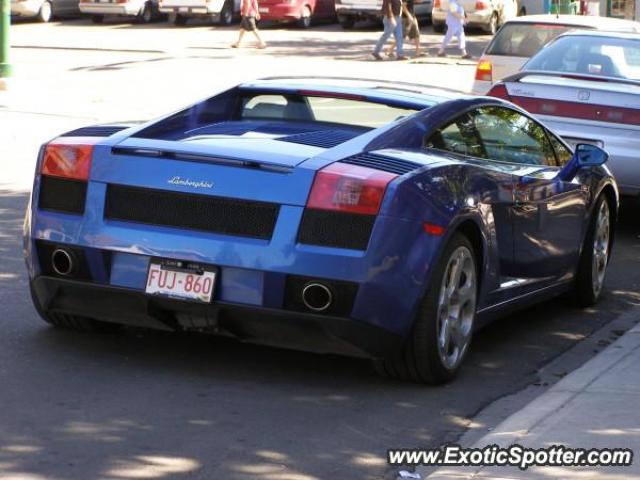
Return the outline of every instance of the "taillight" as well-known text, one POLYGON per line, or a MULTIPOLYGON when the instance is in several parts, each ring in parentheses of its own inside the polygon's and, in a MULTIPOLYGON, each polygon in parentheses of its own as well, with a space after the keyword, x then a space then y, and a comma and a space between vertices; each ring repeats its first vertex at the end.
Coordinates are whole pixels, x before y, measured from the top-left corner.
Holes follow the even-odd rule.
POLYGON ((434 0, 434 8, 439 9, 441 8, 441 0, 434 0))
POLYGON ((476 70, 475 79, 479 81, 485 81, 492 82, 492 64, 489 60, 481 58, 478 63, 476 70))
POLYGON ((41 169, 41 173, 44 175, 87 181, 90 173, 94 145, 102 139, 87 137, 88 138, 61 137, 46 145, 41 169))
POLYGON ((511 101, 511 98, 505 84, 501 83, 496 83, 498 84, 493 85, 487 94, 489 96, 500 98, 511 101))
POLYGON ((485 10, 489 8, 489 4, 482 0, 477 0, 475 4, 475 10, 485 10))
POLYGON ((308 208, 323 210, 329 210, 347 212, 366 215, 376 215, 379 211, 387 186, 398 175, 364 167, 342 163, 334 163, 318 172, 314 181, 307 204, 308 208))

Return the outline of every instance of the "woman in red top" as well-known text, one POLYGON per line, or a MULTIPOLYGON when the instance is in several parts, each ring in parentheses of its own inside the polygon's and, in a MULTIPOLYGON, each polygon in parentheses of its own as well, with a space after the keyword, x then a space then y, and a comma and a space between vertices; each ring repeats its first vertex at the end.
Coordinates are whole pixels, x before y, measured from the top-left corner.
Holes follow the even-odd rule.
POLYGON ((241 25, 237 42, 231 45, 234 48, 238 48, 246 31, 252 32, 255 36, 258 42, 257 48, 266 48, 266 44, 261 38, 256 25, 256 20, 260 20, 260 16, 258 4, 258 0, 241 0, 241 25))

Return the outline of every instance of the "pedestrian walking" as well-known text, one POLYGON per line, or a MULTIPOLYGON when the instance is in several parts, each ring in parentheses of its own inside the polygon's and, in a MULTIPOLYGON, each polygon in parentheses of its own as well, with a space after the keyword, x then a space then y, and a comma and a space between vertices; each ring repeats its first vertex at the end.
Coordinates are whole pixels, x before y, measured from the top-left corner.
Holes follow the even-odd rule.
POLYGON ((397 60, 406 60, 408 57, 404 56, 403 47, 403 37, 402 14, 403 5, 401 0, 383 0, 382 10, 384 30, 376 45, 372 54, 376 60, 382 60, 381 52, 384 45, 391 35, 395 37, 397 56, 397 60))
POLYGON ((462 58, 468 59, 472 57, 466 52, 466 41, 464 29, 466 22, 466 18, 464 9, 458 0, 449 0, 449 9, 447 13, 446 20, 447 31, 444 37, 439 51, 437 55, 442 58, 446 56, 445 50, 453 37, 456 37, 458 42, 458 46, 461 52, 462 58))
POLYGON ((241 25, 237 42, 230 46, 234 48, 239 48, 246 31, 247 32, 252 32, 254 35, 258 43, 257 48, 262 49, 267 47, 266 43, 262 40, 255 22, 260 20, 260 15, 259 11, 258 0, 241 0, 241 25))
MULTIPOLYGON (((414 57, 418 57, 421 55, 420 34, 419 24, 417 18, 413 13, 408 3, 403 3, 402 11, 403 25, 403 31, 404 37, 413 42, 415 48, 414 57)), ((387 53, 387 57, 395 57, 394 51, 396 44, 395 39, 394 39, 387 53)))

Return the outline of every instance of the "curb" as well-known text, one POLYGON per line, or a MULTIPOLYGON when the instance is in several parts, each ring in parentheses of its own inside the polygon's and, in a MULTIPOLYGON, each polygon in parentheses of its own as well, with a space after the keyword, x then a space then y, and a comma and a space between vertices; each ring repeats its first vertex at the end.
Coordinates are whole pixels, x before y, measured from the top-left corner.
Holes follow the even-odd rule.
MULTIPOLYGON (((492 432, 485 435, 474 443, 473 447, 480 448, 494 444, 500 447, 508 447, 527 435, 536 427, 552 415, 566 406, 571 400, 582 392, 616 364, 631 354, 640 347, 640 323, 638 323, 604 350, 565 377, 544 393, 533 400, 523 408, 509 416, 495 428, 492 432)), ((424 478, 435 479, 469 479, 477 476, 484 467, 448 467, 440 468, 424 478)), ((622 314, 620 318, 632 317, 637 318, 640 314, 640 308, 635 307, 622 314)))

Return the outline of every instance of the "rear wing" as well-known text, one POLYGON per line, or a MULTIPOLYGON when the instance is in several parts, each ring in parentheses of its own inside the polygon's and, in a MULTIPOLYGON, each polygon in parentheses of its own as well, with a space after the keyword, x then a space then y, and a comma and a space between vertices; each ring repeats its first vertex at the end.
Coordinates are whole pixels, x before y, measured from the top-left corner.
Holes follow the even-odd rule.
POLYGON ((506 77, 501 80, 504 83, 515 83, 519 82, 524 78, 532 76, 538 76, 562 78, 576 80, 581 80, 629 85, 640 87, 640 81, 616 77, 598 75, 582 73, 559 72, 539 70, 529 70, 527 71, 521 71, 506 77))

